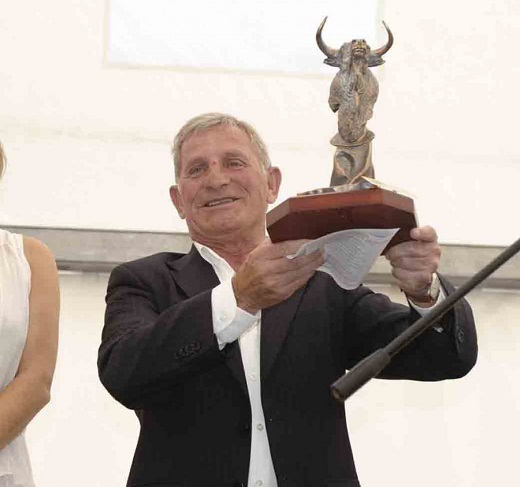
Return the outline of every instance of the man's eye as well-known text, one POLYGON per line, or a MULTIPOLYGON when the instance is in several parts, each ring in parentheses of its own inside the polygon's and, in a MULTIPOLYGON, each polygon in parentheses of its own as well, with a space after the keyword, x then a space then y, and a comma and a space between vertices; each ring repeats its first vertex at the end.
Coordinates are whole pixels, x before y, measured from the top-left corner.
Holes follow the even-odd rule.
POLYGON ((243 161, 242 161, 238 159, 232 159, 228 161, 228 165, 231 167, 241 167, 244 165, 243 161))
POLYGON ((202 172, 203 168, 201 165, 196 165, 198 166, 193 166, 188 169, 188 176, 196 176, 200 174, 202 172))

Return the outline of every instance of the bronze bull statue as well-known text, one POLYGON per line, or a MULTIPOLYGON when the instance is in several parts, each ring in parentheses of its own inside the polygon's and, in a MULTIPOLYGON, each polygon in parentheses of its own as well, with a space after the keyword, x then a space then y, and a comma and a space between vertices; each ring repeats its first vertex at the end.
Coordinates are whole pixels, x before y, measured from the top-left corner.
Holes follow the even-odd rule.
POLYGON ((324 18, 317 31, 316 40, 319 48, 327 56, 323 63, 340 68, 330 86, 329 105, 333 112, 338 114, 338 133, 330 142, 337 147, 333 174, 331 180, 331 186, 346 184, 352 184, 362 176, 375 176, 371 160, 371 141, 374 134, 366 129, 366 123, 372 117, 374 105, 378 96, 379 89, 377 80, 369 68, 378 66, 384 63, 382 56, 393 46, 393 36, 387 25, 383 22, 388 35, 388 41, 384 46, 373 51, 364 39, 356 39, 345 43, 338 49, 333 49, 326 45, 322 38, 322 33, 327 17, 324 18))
POLYGON ((385 46, 373 51, 364 39, 356 39, 345 43, 338 49, 333 49, 326 45, 322 38, 322 33, 327 17, 325 17, 318 29, 316 35, 316 40, 320 49, 327 57, 323 62, 329 65, 340 68, 333 81, 330 88, 329 105, 333 112, 338 112, 338 132, 347 143, 357 142, 365 133, 367 121, 372 117, 373 107, 377 99, 379 89, 377 80, 368 68, 378 66, 384 63, 382 56, 390 49, 393 43, 393 36, 390 30, 384 22, 383 23, 388 34, 388 40, 385 46))

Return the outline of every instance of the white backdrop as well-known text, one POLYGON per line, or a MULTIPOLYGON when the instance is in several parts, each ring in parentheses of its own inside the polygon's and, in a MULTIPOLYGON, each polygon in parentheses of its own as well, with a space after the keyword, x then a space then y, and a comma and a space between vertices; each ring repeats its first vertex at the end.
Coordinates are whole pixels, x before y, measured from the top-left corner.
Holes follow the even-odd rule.
MULTIPOLYGON (((327 107, 328 88, 335 71, 330 67, 325 74, 254 71, 237 68, 189 68, 182 59, 178 67, 114 62, 115 51, 109 46, 112 33, 109 1, 56 0, 46 4, 33 0, 4 1, 0 44, 4 48, 0 74, 2 109, 0 113, 0 135, 9 157, 8 171, 0 189, 0 224, 70 227, 185 231, 184 223, 175 216, 166 193, 173 180, 169 148, 174 133, 187 118, 206 111, 227 111, 254 123, 265 137, 275 161, 285 174, 280 201, 300 191, 327 185, 332 168, 332 149, 328 142, 336 130, 336 117, 327 107)), ((440 0, 433 5, 409 0, 378 1, 375 17, 360 8, 366 0, 330 0, 330 11, 316 13, 316 19, 308 20, 316 2, 305 1, 300 9, 290 1, 264 4, 262 18, 287 19, 287 24, 316 26, 327 12, 332 30, 324 35, 332 47, 361 34, 373 44, 385 41, 379 20, 385 18, 397 38, 385 65, 374 70, 382 88, 370 128, 375 132, 374 157, 377 178, 415 193, 421 222, 434 224, 443 243, 506 245, 517 238, 519 226, 516 218, 507 218, 518 206, 516 195, 520 172, 520 148, 517 142, 516 108, 519 103, 520 70, 515 60, 520 39, 520 4, 511 0, 501 2, 440 0), (360 25, 362 32, 332 32, 333 23, 342 27, 344 17, 338 11, 346 7, 348 21, 360 25), (373 25, 366 35, 364 25, 373 25)), ((292 60, 292 44, 298 37, 292 34, 279 37, 280 52, 292 60)), ((230 27, 222 27, 210 44, 225 45, 230 27)), ((313 66, 322 66, 323 55, 312 46, 313 66)), ((199 14, 202 25, 208 24, 211 11, 201 7, 199 14)), ((255 13, 259 2, 241 2, 255 13)), ((206 45, 210 41, 193 39, 189 45, 206 45)), ((247 53, 264 42, 247 45, 247 53)), ((177 32, 172 29, 171 38, 180 43, 177 32)))
MULTIPOLYGON (((9 157, 8 171, 0 187, 0 224, 112 229, 185 230, 168 201, 168 186, 174 181, 169 146, 174 133, 187 118, 206 111, 227 111, 254 123, 268 143, 274 161, 285 174, 280 200, 306 189, 327 184, 331 172, 332 149, 327 142, 335 132, 336 120, 326 105, 333 68, 320 74, 210 67, 164 66, 164 61, 116 60, 111 45, 110 1, 106 0, 1 1, 0 42, 3 51, 0 66, 0 136, 9 157)), ((520 179, 520 148, 517 134, 520 76, 517 52, 520 41, 520 3, 513 0, 440 0, 428 3, 411 0, 379 1, 373 25, 381 42, 380 20, 385 18, 397 38, 385 65, 374 70, 382 88, 370 128, 375 132, 374 155, 377 177, 416 194, 420 220, 435 225, 444 243, 505 245, 519 237, 517 183, 520 179)), ((348 404, 349 424, 363 487, 386 485, 463 487, 518 486, 516 443, 520 436, 518 375, 519 363, 518 293, 481 293, 472 298, 479 326, 481 354, 475 372, 461 381, 444 384, 373 383, 348 404)), ((102 327, 106 276, 62 276, 63 304, 60 351, 52 402, 27 430, 38 487, 123 487, 137 435, 137 419, 112 400, 98 382, 94 361, 102 327)), ((331 12, 319 12, 313 27, 328 13, 331 26, 338 22, 337 7, 348 5, 348 17, 360 25, 369 25, 360 8, 366 0, 337 0, 331 12)), ((361 35, 374 44, 373 33, 345 31, 338 37, 327 29, 324 36, 332 46, 361 35)), ((272 18, 289 18, 286 2, 278 2, 272 18)), ((292 36, 280 37, 281 52, 291 53, 292 36)), ((299 9, 291 9, 295 25, 302 22, 299 9)), ((321 66, 323 56, 313 46, 316 65, 321 66)), ((318 2, 304 0, 305 8, 318 2)), ((229 36, 223 29, 219 41, 229 36)))
MULTIPOLYGON (((358 472, 363 487, 399 486, 404 487, 515 487, 519 485, 517 443, 520 436, 520 387, 517 380, 520 367, 520 328, 518 324, 518 307, 520 292, 481 290, 472 293, 469 298, 474 311, 479 335, 480 353, 478 363, 468 376, 460 380, 435 383, 416 383, 409 381, 373 381, 346 402, 348 425, 358 472)), ((61 274, 62 308, 59 355, 51 402, 28 427, 28 437, 37 487, 124 487, 138 436, 138 422, 133 412, 120 405, 104 390, 97 377, 96 360, 102 326, 107 275, 61 274)), ((398 301, 402 297, 397 289, 387 286, 371 286, 398 301)))

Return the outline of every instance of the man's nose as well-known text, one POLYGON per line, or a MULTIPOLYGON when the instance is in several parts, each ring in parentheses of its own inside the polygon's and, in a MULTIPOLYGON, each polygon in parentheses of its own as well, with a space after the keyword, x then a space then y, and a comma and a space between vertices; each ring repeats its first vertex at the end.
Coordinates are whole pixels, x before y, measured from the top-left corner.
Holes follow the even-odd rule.
POLYGON ((216 163, 212 163, 209 167, 206 177, 206 184, 211 187, 220 187, 229 183, 229 176, 224 168, 220 164, 216 163))

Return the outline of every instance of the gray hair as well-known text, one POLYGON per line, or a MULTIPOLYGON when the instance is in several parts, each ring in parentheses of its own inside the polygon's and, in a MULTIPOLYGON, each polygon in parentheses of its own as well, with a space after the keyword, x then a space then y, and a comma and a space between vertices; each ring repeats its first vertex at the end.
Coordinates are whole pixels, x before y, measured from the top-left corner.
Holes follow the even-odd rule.
POLYGON ((271 164, 267 148, 257 131, 249 124, 230 115, 215 112, 203 114, 194 117, 187 121, 179 131, 175 137, 171 152, 173 156, 176 180, 180 175, 180 168, 181 164, 180 155, 183 143, 193 134, 218 126, 234 127, 243 130, 249 137, 258 154, 262 167, 265 169, 269 168, 271 164))
POLYGON ((0 179, 2 179, 7 162, 7 160, 1 142, 0 143, 0 179))

